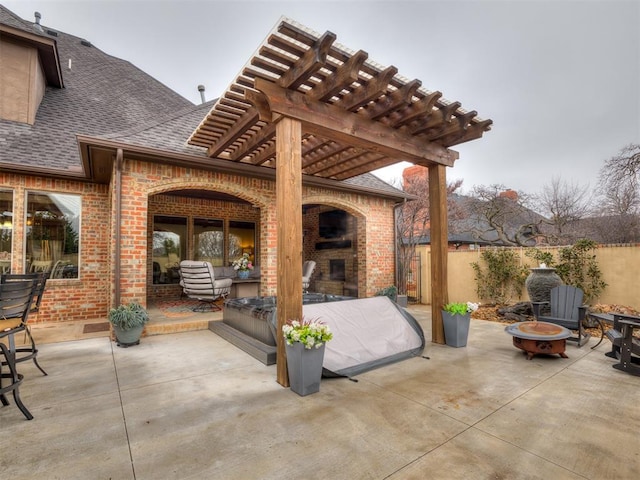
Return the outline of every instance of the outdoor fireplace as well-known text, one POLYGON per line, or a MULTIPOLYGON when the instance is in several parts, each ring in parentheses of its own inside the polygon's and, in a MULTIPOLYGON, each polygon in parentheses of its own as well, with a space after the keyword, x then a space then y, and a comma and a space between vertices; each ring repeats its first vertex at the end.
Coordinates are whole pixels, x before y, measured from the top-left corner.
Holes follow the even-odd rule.
POLYGON ((334 259, 329 261, 329 272, 330 280, 342 281, 346 281, 345 272, 345 259, 334 259))

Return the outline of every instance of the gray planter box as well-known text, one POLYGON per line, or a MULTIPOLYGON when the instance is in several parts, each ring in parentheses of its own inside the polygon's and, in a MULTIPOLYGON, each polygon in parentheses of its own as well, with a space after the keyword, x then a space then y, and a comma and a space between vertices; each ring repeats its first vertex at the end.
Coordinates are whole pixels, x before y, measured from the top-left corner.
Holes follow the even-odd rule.
POLYGON ((286 351, 289 380, 291 390, 302 396, 318 392, 322 375, 322 367, 326 343, 319 348, 305 349, 303 344, 297 341, 291 345, 285 344, 286 351))
POLYGON ((470 314, 460 315, 442 311, 443 325, 444 327, 445 341, 448 346, 457 347, 466 347, 470 322, 470 314))

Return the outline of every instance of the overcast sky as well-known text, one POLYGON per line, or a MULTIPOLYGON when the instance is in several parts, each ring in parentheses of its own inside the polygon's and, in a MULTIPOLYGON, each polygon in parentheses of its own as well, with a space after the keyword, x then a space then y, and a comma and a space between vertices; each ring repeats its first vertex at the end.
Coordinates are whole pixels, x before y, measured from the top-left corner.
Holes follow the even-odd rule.
MULTIPOLYGON (((330 30, 337 35, 337 42, 351 49, 368 51, 369 59, 385 66, 395 65, 403 77, 420 79, 424 88, 441 91, 445 98, 494 121, 494 126, 480 139, 452 148, 461 154, 454 167, 447 171, 448 179, 462 179, 465 193, 475 185, 499 184, 528 193, 537 193, 554 177, 594 188, 601 165, 628 143, 640 143, 640 0, 535 0, 471 1, 449 0, 380 1, 370 0, 317 1, 169 0, 76 0, 0 0, 3 5, 30 22, 35 11, 42 13, 42 25, 84 38, 109 54, 131 62, 196 104, 200 102, 197 84, 205 84, 207 100, 222 94, 283 14, 320 33, 330 30)), ((402 168, 391 168, 377 174, 386 180, 399 179, 402 168)))

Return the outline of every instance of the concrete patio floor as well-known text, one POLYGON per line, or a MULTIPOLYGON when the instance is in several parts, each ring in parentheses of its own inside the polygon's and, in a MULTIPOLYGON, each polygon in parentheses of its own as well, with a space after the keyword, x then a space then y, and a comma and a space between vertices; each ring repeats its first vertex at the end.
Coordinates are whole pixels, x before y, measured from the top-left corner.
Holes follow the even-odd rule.
MULTIPOLYGON (((424 355, 363 374, 354 382, 347 379, 323 379, 320 392, 303 398, 276 383, 276 366, 267 367, 208 330, 145 337, 139 346, 126 349, 116 347, 106 336, 40 345, 39 361, 50 374, 43 377, 30 361, 19 366, 25 376, 20 395, 36 419, 27 422, 9 395, 11 405, 0 408, 0 471, 6 479, 290 479, 636 479, 640 474, 640 378, 611 369, 615 361, 603 355, 611 346, 606 340, 596 349, 567 344, 568 359, 552 356, 536 356, 530 362, 512 343, 501 324, 473 319, 467 348, 455 348, 427 343, 424 355)), ((423 306, 409 308, 430 338, 430 311, 423 306)))

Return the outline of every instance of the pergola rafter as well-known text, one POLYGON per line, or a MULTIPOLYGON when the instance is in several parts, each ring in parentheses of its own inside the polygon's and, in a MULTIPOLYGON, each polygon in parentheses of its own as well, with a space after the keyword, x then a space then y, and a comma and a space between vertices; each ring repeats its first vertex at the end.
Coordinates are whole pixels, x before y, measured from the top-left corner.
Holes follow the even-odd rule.
MULTIPOLYGON (((321 35, 287 19, 281 19, 272 32, 190 137, 188 143, 207 148, 209 157, 276 169, 276 214, 278 218, 277 298, 279 331, 287 319, 300 317, 302 313, 301 185, 303 175, 343 180, 405 160, 429 167, 431 196, 432 280, 432 305, 436 307, 447 301, 446 272, 447 240, 445 167, 452 166, 459 155, 448 147, 478 138, 491 128, 492 121, 479 118, 476 112, 463 109, 460 103, 447 101, 440 92, 425 90, 420 80, 408 80, 399 76, 395 66, 384 67, 370 61, 365 51, 354 52, 336 43, 336 35, 328 31, 321 35)), ((283 340, 278 336, 278 382, 288 386, 283 340)), ((439 307, 433 308, 433 342, 445 343, 439 307)))

